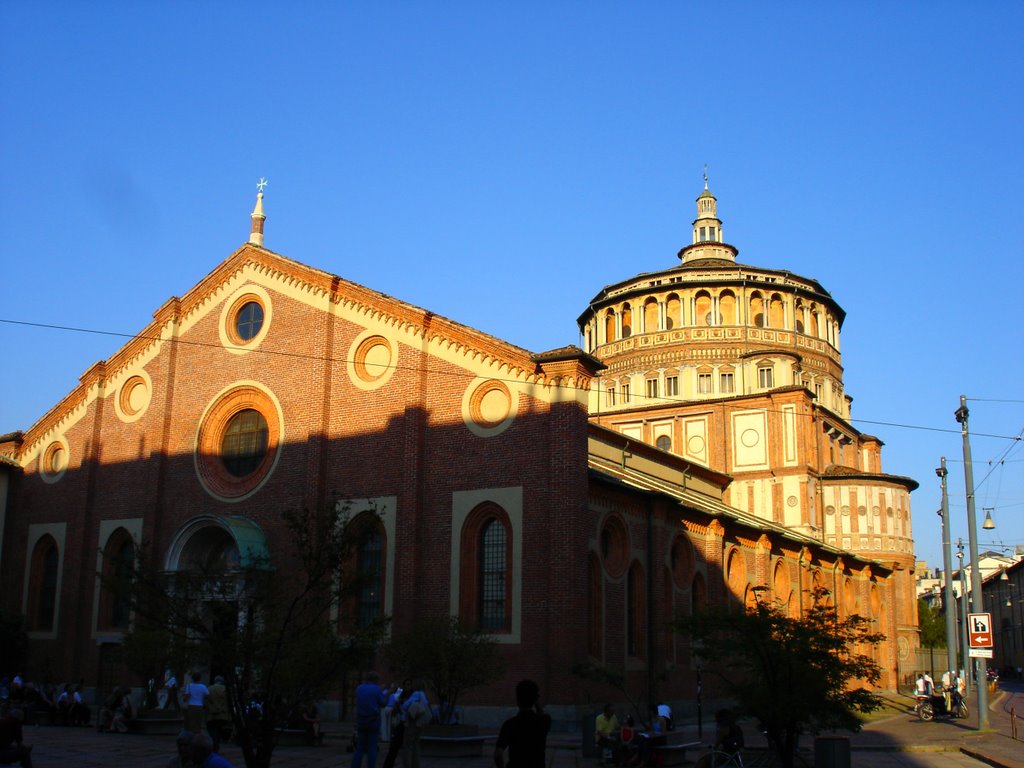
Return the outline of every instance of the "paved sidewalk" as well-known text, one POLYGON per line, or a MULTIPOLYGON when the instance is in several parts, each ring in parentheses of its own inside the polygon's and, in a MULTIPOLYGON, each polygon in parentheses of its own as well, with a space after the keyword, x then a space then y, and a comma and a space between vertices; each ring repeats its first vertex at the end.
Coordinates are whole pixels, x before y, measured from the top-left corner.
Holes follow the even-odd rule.
MULTIPOLYGON (((911 713, 912 699, 906 698, 907 711, 870 724, 859 735, 836 734, 850 738, 852 768, 968 768, 979 765, 978 760, 998 768, 1024 768, 1024 742, 1010 738, 1010 708, 1024 718, 1024 684, 1018 683, 994 699, 990 712, 991 730, 979 734, 976 717, 965 721, 943 720, 924 723, 911 713)), ((48 727, 26 727, 25 740, 34 744, 33 761, 35 768, 163 768, 175 753, 174 736, 99 734, 92 728, 48 727)), ((274 752, 273 768, 348 768, 352 756, 345 751, 347 739, 328 725, 324 747, 280 747, 274 752)), ((579 734, 555 733, 549 739, 549 768, 597 768, 597 761, 581 755, 579 734)), ((491 744, 486 745, 482 757, 454 758, 422 758, 422 768, 492 768, 491 744)), ((239 748, 229 744, 224 746, 222 754, 238 768, 244 766, 239 748)), ((807 739, 800 756, 813 765, 813 742, 807 739)), ((687 735, 696 739, 696 725, 682 726, 687 735)), ((704 731, 705 742, 713 738, 710 725, 704 731)), ((695 751, 686 755, 693 761, 700 753, 695 751)))

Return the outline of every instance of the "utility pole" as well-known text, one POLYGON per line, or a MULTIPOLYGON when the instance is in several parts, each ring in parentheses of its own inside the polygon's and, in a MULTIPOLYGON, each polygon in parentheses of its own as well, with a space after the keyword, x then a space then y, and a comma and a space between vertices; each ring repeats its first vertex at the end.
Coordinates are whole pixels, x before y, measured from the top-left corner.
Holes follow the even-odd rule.
POLYGON ((956 555, 959 561, 960 587, 960 619, 961 639, 960 644, 962 656, 964 675, 969 686, 973 686, 974 682, 969 656, 969 645, 967 620, 968 606, 966 572, 964 568, 964 549, 962 539, 958 539, 957 545, 958 551, 956 555))
MULTIPOLYGON (((967 399, 965 395, 960 395, 960 406, 955 412, 955 418, 961 425, 962 434, 967 510, 968 536, 971 561, 971 582, 972 602, 976 611, 984 611, 982 578, 980 571, 977 538, 975 506, 975 494, 971 453, 969 440, 967 399)), ((978 674, 978 664, 975 660, 974 666, 977 693, 978 721, 978 730, 988 730, 989 724, 987 686, 987 675, 982 676, 978 674)))
POLYGON ((955 603, 952 582, 952 562, 949 513, 947 489, 947 478, 946 459, 943 455, 940 459, 940 467, 935 470, 941 482, 941 508, 939 512, 942 522, 942 542, 944 585, 943 603, 945 610, 946 637, 947 643, 947 670, 954 673, 959 669, 956 657, 957 638, 955 624, 955 603))

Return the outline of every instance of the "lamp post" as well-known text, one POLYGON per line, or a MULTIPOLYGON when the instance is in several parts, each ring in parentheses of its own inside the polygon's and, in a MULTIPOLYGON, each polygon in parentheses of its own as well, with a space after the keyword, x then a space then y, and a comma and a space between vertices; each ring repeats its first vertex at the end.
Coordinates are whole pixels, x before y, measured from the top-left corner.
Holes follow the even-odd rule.
POLYGON ((942 522, 942 546, 944 577, 944 591, 943 602, 945 609, 946 636, 947 642, 947 671, 956 672, 959 668, 956 662, 956 633, 954 617, 955 607, 952 584, 952 564, 947 486, 947 479, 946 459, 943 455, 940 459, 940 466, 935 471, 941 482, 941 507, 939 512, 942 522))
POLYGON ((958 539, 957 545, 958 551, 956 556, 959 562, 960 590, 960 623, 961 633, 960 644, 964 675, 969 686, 973 685, 975 680, 968 655, 969 649, 967 618, 968 609, 967 596, 967 584, 964 566, 964 552, 962 539, 958 539))
MULTIPOLYGON (((967 399, 965 395, 960 395, 960 406, 955 412, 956 421, 961 424, 967 509, 968 537, 971 561, 971 575, 972 601, 976 609, 984 610, 982 577, 978 560, 977 527, 975 509, 975 494, 971 453, 969 440, 967 399)), ((987 730, 989 726, 987 687, 986 681, 979 679, 977 662, 975 662, 975 679, 977 683, 978 730, 987 730)))

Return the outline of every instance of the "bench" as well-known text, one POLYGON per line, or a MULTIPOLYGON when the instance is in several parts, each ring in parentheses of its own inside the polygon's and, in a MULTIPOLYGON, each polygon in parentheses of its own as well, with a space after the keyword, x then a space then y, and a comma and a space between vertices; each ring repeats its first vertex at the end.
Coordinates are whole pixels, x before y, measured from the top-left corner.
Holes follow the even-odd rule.
POLYGON ((668 743, 652 747, 652 750, 657 766, 679 765, 686 762, 685 755, 687 749, 703 746, 703 741, 695 741, 668 743))
POLYGON ((422 756, 437 757, 480 757, 483 753, 483 743, 490 737, 481 735, 445 735, 427 734, 420 737, 421 751, 422 756))

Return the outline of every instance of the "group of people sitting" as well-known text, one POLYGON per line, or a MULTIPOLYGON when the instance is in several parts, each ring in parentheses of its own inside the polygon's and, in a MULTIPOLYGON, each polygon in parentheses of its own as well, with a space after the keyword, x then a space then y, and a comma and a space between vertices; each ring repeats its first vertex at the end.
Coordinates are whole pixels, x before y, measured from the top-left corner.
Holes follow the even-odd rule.
POLYGON ((621 726, 611 703, 604 706, 602 713, 597 716, 595 724, 595 740, 599 749, 602 762, 622 766, 652 765, 656 747, 666 744, 668 732, 674 729, 671 707, 660 702, 650 710, 649 722, 643 724, 638 729, 632 716, 627 716, 621 726))
POLYGON ((6 677, 0 679, 0 716, 5 716, 14 710, 19 710, 26 724, 50 723, 60 725, 89 725, 91 714, 89 707, 84 703, 82 695, 82 685, 67 683, 58 688, 52 685, 37 685, 30 681, 25 683, 20 675, 15 675, 11 680, 6 677))
MULTIPOLYGON (((667 734, 675 728, 671 707, 659 702, 651 711, 650 721, 637 728, 633 716, 627 716, 621 726, 611 704, 606 705, 595 721, 595 741, 600 752, 599 756, 602 763, 620 766, 654 766, 657 747, 667 744, 667 734)), ((733 712, 728 709, 721 709, 716 714, 716 749, 734 754, 744 747, 743 733, 733 712)))

